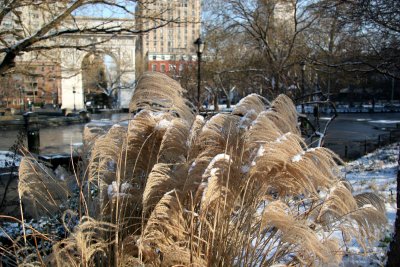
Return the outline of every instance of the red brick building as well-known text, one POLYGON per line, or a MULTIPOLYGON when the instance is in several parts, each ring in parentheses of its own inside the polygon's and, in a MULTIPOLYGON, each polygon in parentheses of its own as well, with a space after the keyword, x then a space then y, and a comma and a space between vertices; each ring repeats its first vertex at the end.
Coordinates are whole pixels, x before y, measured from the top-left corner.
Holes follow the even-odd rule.
POLYGON ((189 69, 196 67, 197 61, 197 57, 192 55, 170 54, 150 53, 146 56, 147 62, 147 71, 155 71, 165 73, 170 76, 175 78, 180 77, 184 70, 189 69))
POLYGON ((61 103, 61 69, 59 64, 53 62, 37 61, 36 62, 24 63, 19 63, 14 74, 4 76, 0 80, 0 106, 17 108, 30 102, 36 105, 55 104, 61 103))

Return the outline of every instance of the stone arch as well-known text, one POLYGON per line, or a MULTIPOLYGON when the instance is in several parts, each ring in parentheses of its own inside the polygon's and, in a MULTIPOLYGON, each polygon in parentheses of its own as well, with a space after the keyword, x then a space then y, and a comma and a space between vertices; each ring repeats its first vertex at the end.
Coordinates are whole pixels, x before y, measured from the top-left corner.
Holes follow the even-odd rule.
POLYGON ((77 110, 86 108, 85 101, 85 94, 83 86, 83 80, 81 67, 83 61, 88 55, 94 51, 110 57, 115 62, 119 80, 118 82, 120 86, 117 91, 117 107, 127 109, 133 92, 133 86, 135 83, 135 54, 136 36, 132 34, 123 34, 111 37, 107 35, 93 35, 89 34, 85 35, 71 35, 60 37, 65 39, 63 42, 72 46, 78 44, 86 44, 88 39, 95 38, 97 42, 105 40, 105 42, 97 45, 91 50, 63 49, 61 56, 61 71, 62 80, 61 84, 62 104, 62 108, 73 109, 75 106, 77 110))

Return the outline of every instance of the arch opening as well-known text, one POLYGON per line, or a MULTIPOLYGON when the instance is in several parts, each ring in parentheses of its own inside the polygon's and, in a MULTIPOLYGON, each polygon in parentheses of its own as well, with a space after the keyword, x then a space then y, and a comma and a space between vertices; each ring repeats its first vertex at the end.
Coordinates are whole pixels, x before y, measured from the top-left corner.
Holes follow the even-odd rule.
POLYGON ((117 61, 113 56, 107 53, 99 51, 96 51, 89 53, 83 58, 81 66, 82 74, 82 86, 84 102, 87 109, 102 108, 114 108, 118 106, 118 89, 120 85, 119 69, 117 61))

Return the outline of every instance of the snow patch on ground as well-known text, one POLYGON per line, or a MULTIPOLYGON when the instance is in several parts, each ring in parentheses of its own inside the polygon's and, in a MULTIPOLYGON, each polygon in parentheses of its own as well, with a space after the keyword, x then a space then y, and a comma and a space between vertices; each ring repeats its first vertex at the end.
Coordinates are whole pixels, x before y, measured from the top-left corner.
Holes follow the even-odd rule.
POLYGON ((128 195, 129 189, 130 191, 133 187, 132 185, 126 182, 122 183, 121 185, 116 181, 112 181, 112 183, 108 185, 107 192, 110 199, 118 197, 123 197, 128 195))
POLYGON ((373 123, 388 124, 393 124, 400 123, 400 120, 372 120, 368 122, 373 123))
POLYGON ((351 184, 354 190, 354 194, 358 194, 364 192, 375 192, 385 200, 386 214, 388 222, 386 226, 384 235, 380 241, 376 243, 370 251, 364 251, 356 244, 352 244, 348 247, 341 266, 384 266, 387 256, 387 251, 394 229, 394 225, 396 214, 396 179, 398 168, 397 164, 399 149, 398 144, 393 144, 377 150, 367 155, 349 163, 341 170, 346 173, 346 178, 351 184))
MULTIPOLYGON (((13 163, 13 157, 14 153, 9 151, 0 151, 0 168, 8 168, 12 167, 13 163)), ((15 155, 15 160, 14 162, 15 166, 19 166, 21 160, 21 156, 19 155, 15 155)))

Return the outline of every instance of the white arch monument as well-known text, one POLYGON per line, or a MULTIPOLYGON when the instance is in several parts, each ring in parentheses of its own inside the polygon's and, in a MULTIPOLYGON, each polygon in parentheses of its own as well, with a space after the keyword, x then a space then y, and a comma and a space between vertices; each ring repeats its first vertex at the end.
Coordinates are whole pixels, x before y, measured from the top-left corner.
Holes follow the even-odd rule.
MULTIPOLYGON (((74 48, 63 49, 61 53, 61 70, 62 104, 62 108, 72 109, 76 108, 78 110, 85 108, 85 93, 83 89, 82 74, 82 61, 88 55, 95 52, 108 55, 114 59, 117 67, 118 83, 117 94, 118 102, 117 104, 119 108, 128 108, 131 97, 134 89, 135 77, 135 59, 136 35, 128 33, 122 33, 114 35, 102 34, 72 34, 61 37, 64 44, 68 44, 72 46, 77 45, 89 46, 81 50, 74 48)), ((127 20, 127 22, 133 24, 133 20, 127 20)), ((87 19, 89 24, 92 19, 87 19)))

